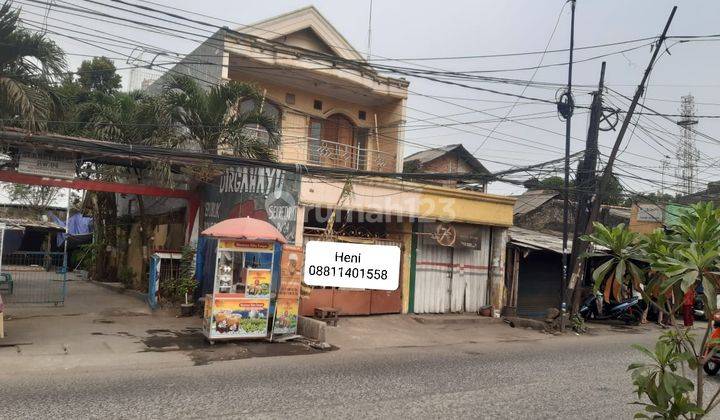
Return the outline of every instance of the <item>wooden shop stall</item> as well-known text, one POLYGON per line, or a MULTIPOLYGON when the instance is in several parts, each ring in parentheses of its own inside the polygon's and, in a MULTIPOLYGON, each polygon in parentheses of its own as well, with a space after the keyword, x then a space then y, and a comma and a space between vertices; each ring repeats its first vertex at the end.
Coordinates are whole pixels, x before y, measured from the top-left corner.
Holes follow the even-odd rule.
POLYGON ((279 335, 296 334, 297 328, 301 270, 293 268, 301 259, 301 250, 287 245, 284 237, 273 225, 261 220, 246 217, 224 220, 205 230, 200 234, 217 240, 213 286, 212 292, 205 296, 203 332, 211 344, 216 340, 266 338, 271 340, 279 335))

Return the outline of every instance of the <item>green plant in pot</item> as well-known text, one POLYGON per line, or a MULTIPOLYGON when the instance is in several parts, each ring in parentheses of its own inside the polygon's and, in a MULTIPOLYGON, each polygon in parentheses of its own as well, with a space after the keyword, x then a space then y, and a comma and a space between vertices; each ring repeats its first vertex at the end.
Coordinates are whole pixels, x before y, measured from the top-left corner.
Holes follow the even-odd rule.
POLYGON ((177 289, 179 295, 184 296, 184 303, 181 303, 181 316, 191 316, 195 305, 194 304, 191 297, 195 289, 197 283, 194 277, 179 278, 179 283, 177 289))
POLYGON ((197 282, 194 276, 194 257, 195 249, 190 245, 186 245, 183 249, 180 263, 179 276, 176 288, 177 296, 182 299, 184 298, 184 303, 181 303, 181 316, 189 316, 193 314, 194 304, 191 297, 197 285, 197 282))

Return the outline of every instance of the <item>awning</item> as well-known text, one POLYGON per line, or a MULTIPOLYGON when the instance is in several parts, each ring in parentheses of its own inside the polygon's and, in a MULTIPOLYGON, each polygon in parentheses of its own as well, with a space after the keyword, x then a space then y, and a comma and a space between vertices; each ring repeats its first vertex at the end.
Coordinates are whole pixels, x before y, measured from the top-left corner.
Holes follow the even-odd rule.
MULTIPOLYGON (((558 236, 513 226, 508 229, 508 243, 516 245, 525 248, 537 250, 545 250, 561 254, 563 253, 562 238, 558 236)), ((572 249, 572 241, 568 239, 568 250, 572 249)))

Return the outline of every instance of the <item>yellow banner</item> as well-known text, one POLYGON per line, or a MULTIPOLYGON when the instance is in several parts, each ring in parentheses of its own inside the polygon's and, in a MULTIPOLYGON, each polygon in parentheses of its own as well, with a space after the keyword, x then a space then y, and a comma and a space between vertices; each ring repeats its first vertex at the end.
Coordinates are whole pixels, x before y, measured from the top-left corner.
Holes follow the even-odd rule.
POLYGON ((274 243, 252 242, 236 240, 230 240, 222 239, 219 240, 218 249, 223 250, 239 252, 272 252, 274 243))

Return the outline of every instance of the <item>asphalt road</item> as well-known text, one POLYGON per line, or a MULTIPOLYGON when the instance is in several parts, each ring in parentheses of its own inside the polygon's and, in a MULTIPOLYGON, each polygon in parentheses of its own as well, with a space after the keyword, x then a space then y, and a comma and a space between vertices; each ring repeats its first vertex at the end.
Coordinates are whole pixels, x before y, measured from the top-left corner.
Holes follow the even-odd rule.
POLYGON ((276 418, 501 418, 523 419, 560 418, 574 419, 595 418, 631 418, 636 408, 627 404, 633 399, 626 366, 640 357, 629 345, 637 342, 650 344, 655 333, 638 334, 619 332, 600 337, 571 337, 531 342, 504 342, 490 345, 484 344, 380 349, 371 351, 342 350, 313 355, 256 358, 212 363, 208 365, 135 370, 131 368, 118 370, 86 372, 66 371, 44 375, 0 376, 0 418, 137 418, 212 417, 235 418, 255 417, 276 418))

